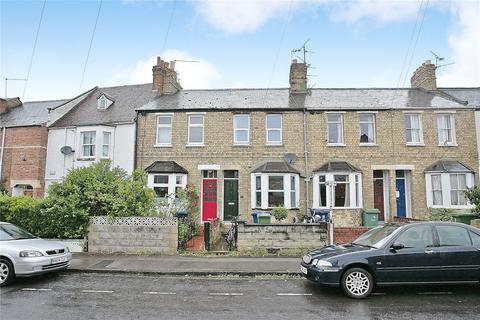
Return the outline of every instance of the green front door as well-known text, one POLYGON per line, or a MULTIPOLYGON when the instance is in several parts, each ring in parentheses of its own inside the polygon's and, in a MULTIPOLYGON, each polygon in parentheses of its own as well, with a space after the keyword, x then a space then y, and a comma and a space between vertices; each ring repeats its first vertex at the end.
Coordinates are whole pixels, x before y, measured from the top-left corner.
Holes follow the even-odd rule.
POLYGON ((233 217, 238 217, 239 212, 238 211, 238 171, 230 170, 226 170, 224 173, 224 221, 231 221, 233 217))

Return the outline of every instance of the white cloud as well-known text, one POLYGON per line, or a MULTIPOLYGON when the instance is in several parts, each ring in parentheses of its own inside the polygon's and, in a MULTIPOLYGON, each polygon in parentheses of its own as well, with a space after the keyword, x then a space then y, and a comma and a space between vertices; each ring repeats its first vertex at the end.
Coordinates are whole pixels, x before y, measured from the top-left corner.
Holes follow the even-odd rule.
MULTIPOLYGON (((203 89, 212 87, 212 82, 219 78, 220 74, 217 69, 213 64, 206 60, 193 56, 187 52, 174 49, 168 49, 160 55, 164 61, 182 60, 199 61, 197 62, 177 62, 175 68, 179 75, 179 81, 184 89, 203 89)), ((117 84, 136 84, 152 82, 152 67, 156 64, 157 56, 153 56, 146 59, 138 61, 134 67, 124 69, 113 76, 110 82, 117 84)))
POLYGON ((452 8, 454 12, 455 24, 459 27, 449 36, 449 43, 452 49, 453 55, 450 60, 456 62, 453 65, 438 69, 438 86, 480 86, 480 2, 474 1, 470 2, 459 2, 454 4, 452 8))
POLYGON ((216 28, 232 34, 246 32, 253 32, 270 20, 287 15, 290 8, 299 7, 300 1, 259 0, 228 1, 226 0, 205 0, 196 2, 196 8, 198 13, 210 24, 216 28))

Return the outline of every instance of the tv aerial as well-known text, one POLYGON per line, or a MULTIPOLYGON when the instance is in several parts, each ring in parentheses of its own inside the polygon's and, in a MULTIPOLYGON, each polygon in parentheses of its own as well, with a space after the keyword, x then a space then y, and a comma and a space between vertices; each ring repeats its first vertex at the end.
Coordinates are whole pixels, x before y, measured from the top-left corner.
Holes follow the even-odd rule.
POLYGON ((292 58, 297 53, 301 52, 303 56, 303 60, 301 57, 295 56, 298 58, 304 63, 306 63, 306 54, 309 53, 315 53, 314 51, 310 51, 306 49, 306 45, 310 40, 311 39, 307 39, 303 45, 298 49, 295 49, 291 51, 292 58))
POLYGON ((447 63, 443 64, 439 64, 440 61, 440 63, 446 59, 443 57, 438 56, 436 53, 430 50, 430 52, 435 58, 435 65, 436 69, 446 66, 451 65, 452 65, 456 62, 447 63))

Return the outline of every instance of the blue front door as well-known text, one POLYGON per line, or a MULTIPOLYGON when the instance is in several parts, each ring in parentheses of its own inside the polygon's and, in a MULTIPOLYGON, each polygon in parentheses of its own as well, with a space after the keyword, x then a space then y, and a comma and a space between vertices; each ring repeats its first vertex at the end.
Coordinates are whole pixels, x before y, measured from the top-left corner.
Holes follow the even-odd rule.
POLYGON ((396 199, 397 211, 397 216, 400 217, 406 217, 406 204, 405 179, 403 178, 397 178, 396 181, 396 187, 397 195, 396 199))

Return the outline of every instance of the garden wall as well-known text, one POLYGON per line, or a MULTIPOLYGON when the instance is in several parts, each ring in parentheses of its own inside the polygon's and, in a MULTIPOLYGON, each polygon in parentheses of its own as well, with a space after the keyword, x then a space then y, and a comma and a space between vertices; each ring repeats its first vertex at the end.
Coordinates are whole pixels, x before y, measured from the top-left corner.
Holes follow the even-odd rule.
POLYGON ((292 249, 321 247, 327 244, 327 239, 326 224, 302 224, 298 223, 294 224, 248 224, 244 222, 240 222, 238 228, 238 249, 239 251, 257 248, 276 249, 292 249))
POLYGON ((148 254, 152 253, 163 254, 173 254, 177 252, 178 236, 178 223, 177 218, 143 217, 122 217, 110 219, 104 216, 92 217, 89 228, 88 239, 88 251, 96 253, 139 253, 148 254))
POLYGON ((371 228, 365 227, 334 227, 334 243, 347 243, 351 242, 370 229, 371 228))

